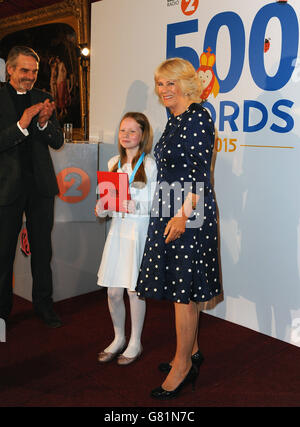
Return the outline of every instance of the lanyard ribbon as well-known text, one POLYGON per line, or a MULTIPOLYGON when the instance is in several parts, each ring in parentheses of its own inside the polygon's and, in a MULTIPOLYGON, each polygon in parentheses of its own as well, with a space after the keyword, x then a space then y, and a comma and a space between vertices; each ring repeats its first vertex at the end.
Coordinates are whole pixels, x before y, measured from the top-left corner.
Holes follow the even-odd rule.
MULTIPOLYGON (((133 170, 132 173, 129 178, 129 186, 133 182, 135 175, 141 164, 145 156, 145 153, 142 153, 133 170)), ((120 170, 121 168, 121 163, 119 158, 118 167, 120 170)))

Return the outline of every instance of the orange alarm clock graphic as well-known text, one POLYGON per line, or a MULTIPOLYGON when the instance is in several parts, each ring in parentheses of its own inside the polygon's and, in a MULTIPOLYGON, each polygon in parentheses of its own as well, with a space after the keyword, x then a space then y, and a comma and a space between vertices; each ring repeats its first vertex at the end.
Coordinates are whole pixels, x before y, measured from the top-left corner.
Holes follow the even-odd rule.
POLYGON ((216 59, 215 55, 211 51, 211 47, 207 47, 207 52, 203 52, 200 57, 200 66, 197 71, 199 77, 202 83, 203 87, 203 91, 201 97, 205 101, 212 92, 215 98, 218 95, 220 87, 216 76, 213 69, 214 64, 216 59))

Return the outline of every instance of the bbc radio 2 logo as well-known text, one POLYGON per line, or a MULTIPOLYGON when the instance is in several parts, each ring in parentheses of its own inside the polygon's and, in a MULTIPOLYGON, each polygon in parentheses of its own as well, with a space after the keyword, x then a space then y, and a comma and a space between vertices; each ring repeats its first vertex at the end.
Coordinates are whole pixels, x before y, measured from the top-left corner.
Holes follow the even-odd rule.
POLYGON ((167 0, 167 7, 181 5, 181 9, 184 15, 189 16, 195 13, 197 9, 199 4, 199 0, 167 0))
POLYGON ((6 324, 4 319, 0 318, 0 343, 3 342, 5 343, 6 341, 6 324))
POLYGON ((90 192, 91 186, 91 181, 87 173, 83 170, 79 168, 75 167, 68 167, 60 171, 57 175, 57 180, 59 189, 59 193, 58 195, 60 199, 67 203, 72 203, 70 204, 78 203, 86 199, 90 192))

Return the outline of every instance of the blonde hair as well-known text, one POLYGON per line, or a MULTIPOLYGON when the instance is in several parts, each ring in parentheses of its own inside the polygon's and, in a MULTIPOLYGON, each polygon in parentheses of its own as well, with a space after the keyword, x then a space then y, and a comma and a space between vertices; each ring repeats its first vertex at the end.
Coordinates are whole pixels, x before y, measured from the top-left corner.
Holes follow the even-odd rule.
POLYGON ((155 72, 154 78, 155 82, 155 91, 158 96, 157 83, 160 78, 164 78, 170 80, 177 80, 183 94, 188 97, 191 102, 201 102, 202 100, 201 95, 203 91, 203 87, 201 82, 195 69, 192 64, 188 61, 181 58, 170 58, 161 63, 158 67, 155 72))
MULTIPOLYGON (((133 159, 131 165, 133 170, 135 165, 140 157, 142 153, 148 154, 151 152, 153 141, 153 133, 148 119, 143 113, 137 112, 128 112, 121 119, 119 127, 121 126, 122 121, 127 118, 131 118, 135 120, 140 127, 142 131, 142 135, 138 151, 136 155, 133 159)), ((144 162, 142 162, 134 178, 134 182, 138 182, 147 183, 147 179, 144 167, 144 162)), ((119 148, 121 166, 125 163, 126 159, 126 151, 124 147, 120 143, 118 140, 118 150, 119 148)), ((111 171, 116 172, 118 169, 118 161, 112 168, 111 171)))

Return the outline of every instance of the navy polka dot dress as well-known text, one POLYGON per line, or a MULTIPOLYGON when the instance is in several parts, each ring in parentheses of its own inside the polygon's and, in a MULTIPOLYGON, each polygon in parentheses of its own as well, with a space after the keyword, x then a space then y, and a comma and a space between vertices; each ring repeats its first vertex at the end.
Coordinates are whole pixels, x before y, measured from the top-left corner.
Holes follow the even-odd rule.
POLYGON ((140 297, 164 299, 187 304, 191 301, 204 302, 221 293, 221 287, 219 278, 217 216, 214 195, 210 181, 210 169, 214 143, 214 124, 207 110, 199 104, 193 103, 184 113, 176 117, 171 116, 161 137, 154 150, 158 172, 158 179, 152 209, 144 253, 137 284, 137 292, 140 297), (193 217, 188 220, 185 232, 177 239, 167 244, 163 235, 167 223, 176 213, 181 206, 187 194, 185 190, 203 192, 198 203, 204 203, 204 219, 201 225, 195 227, 192 223, 193 217), (203 183, 200 187, 197 183, 203 183))

